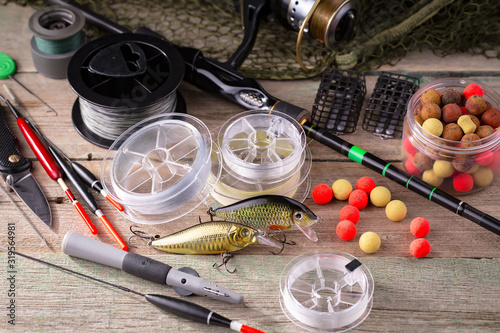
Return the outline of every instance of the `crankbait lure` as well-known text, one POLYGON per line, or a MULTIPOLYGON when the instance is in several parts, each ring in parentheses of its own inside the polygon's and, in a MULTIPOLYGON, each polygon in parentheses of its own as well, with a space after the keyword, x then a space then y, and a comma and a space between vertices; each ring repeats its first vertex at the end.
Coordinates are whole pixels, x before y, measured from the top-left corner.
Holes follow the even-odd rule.
POLYGON ((262 244, 282 249, 283 243, 268 235, 264 232, 238 223, 222 221, 214 221, 201 223, 161 238, 155 237, 150 241, 150 246, 159 250, 171 253, 180 254, 220 254, 233 252, 244 248, 249 245, 256 244, 262 244))
POLYGON ((316 232, 310 226, 317 222, 322 222, 322 217, 316 216, 310 209, 300 202, 284 196, 274 195, 263 195, 246 199, 227 206, 214 209, 210 207, 208 214, 225 220, 240 223, 258 229, 283 230, 290 229, 295 227, 301 231, 312 241, 317 241, 318 239, 316 232))

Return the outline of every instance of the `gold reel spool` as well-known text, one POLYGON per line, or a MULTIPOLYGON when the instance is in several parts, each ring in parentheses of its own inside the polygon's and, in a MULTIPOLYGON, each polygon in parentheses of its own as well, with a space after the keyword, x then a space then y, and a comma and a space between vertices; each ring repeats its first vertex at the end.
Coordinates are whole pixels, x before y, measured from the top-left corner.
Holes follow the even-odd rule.
POLYGON ((306 72, 312 71, 306 67, 302 60, 301 44, 304 33, 308 33, 312 37, 324 43, 329 50, 339 41, 348 39, 351 37, 356 19, 356 15, 358 8, 358 2, 349 0, 316 0, 306 16, 303 20, 298 33, 296 45, 296 54, 297 60, 302 70, 306 72))

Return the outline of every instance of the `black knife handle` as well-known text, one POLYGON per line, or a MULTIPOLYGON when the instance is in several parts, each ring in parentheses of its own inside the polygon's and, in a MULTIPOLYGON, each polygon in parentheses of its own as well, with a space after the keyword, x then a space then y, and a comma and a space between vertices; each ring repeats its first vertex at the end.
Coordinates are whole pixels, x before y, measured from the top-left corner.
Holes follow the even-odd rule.
POLYGON ((5 173, 16 173, 21 172, 31 167, 31 161, 26 158, 19 152, 18 147, 18 141, 8 126, 4 118, 3 114, 5 108, 0 104, 0 143, 1 141, 0 150, 0 172, 5 173))

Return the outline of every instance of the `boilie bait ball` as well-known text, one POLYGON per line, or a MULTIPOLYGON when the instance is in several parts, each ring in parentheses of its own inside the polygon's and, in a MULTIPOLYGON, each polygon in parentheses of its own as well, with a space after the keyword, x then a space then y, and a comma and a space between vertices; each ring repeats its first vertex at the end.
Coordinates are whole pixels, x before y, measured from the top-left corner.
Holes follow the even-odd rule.
POLYGON ((430 118, 426 120, 425 120, 422 126, 426 131, 436 136, 440 137, 443 132, 444 127, 442 123, 439 119, 434 118, 430 118))
POLYGON ((465 173, 460 173, 453 178, 453 183, 454 189, 458 192, 466 192, 470 191, 473 187, 474 185, 474 181, 472 175, 465 173))
POLYGON ((422 258, 426 256, 430 253, 431 247, 430 243, 425 239, 423 238, 418 238, 413 241, 410 245, 410 251, 413 256, 417 258, 422 258))
POLYGON ((401 201, 399 200, 394 200, 389 202, 386 206, 386 210, 385 211, 387 216, 391 221, 398 222, 404 219, 406 215, 407 211, 406 205, 401 201))
POLYGON ((464 92, 465 98, 468 99, 472 96, 475 95, 484 96, 484 93, 481 87, 477 84, 469 84, 469 85, 465 87, 464 92))
POLYGON ((357 230, 356 226, 355 225, 352 221, 346 220, 344 220, 339 222, 336 228, 336 232, 339 238, 345 241, 347 241, 351 240, 356 236, 357 230))
POLYGON ((353 206, 361 210, 365 208, 368 202, 368 196, 366 192, 360 189, 355 189, 357 190, 352 191, 348 198, 349 205, 353 206))
POLYGON ((391 193, 386 187, 382 186, 378 186, 374 188, 370 194, 370 200, 374 206, 379 207, 384 207, 388 204, 391 199, 391 193))
POLYGON ((354 223, 355 225, 359 220, 360 218, 360 214, 359 209, 355 207, 350 205, 346 205, 340 210, 339 215, 340 221, 344 220, 348 220, 354 223))
POLYGON ((315 202, 322 205, 329 203, 332 199, 333 197, 333 192, 331 188, 328 185, 324 184, 319 184, 314 187, 314 188, 312 192, 312 197, 315 202))
POLYGON ((334 197, 338 200, 346 200, 350 197, 349 196, 353 190, 351 183, 345 179, 338 179, 332 184, 332 188, 334 197))
POLYGON ((410 226, 410 230, 413 236, 414 236, 418 238, 422 238, 426 236, 429 232, 430 230, 430 226, 429 222, 426 218, 420 217, 416 217, 411 221, 410 226))
POLYGON ((474 183, 478 186, 486 186, 490 184, 493 180, 494 177, 493 172, 490 168, 486 167, 480 167, 477 171, 473 173, 473 179, 474 183))
POLYGON ((374 188, 376 187, 375 181, 370 177, 366 176, 359 178, 355 185, 356 189, 359 189, 364 191, 369 195, 374 188))
POLYGON ((369 231, 362 234, 359 240, 359 245, 362 251, 363 250, 365 253, 370 254, 375 253, 380 248, 381 242, 379 235, 374 232, 369 231))

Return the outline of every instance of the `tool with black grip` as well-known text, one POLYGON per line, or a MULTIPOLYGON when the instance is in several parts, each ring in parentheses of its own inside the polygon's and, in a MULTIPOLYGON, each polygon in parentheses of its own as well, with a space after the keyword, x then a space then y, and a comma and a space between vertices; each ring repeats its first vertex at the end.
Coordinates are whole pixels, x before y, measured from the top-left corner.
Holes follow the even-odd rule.
POLYGON ((68 187, 63 179, 63 173, 39 137, 28 123, 8 100, 2 97, 1 97, 15 117, 16 117, 18 126, 29 145, 49 177, 58 183, 65 193, 72 204, 93 234, 97 234, 97 230, 79 202, 76 199, 68 187))
POLYGON ((72 231, 67 233, 64 238, 62 244, 62 249, 65 254, 120 269, 130 274, 156 283, 170 285, 181 295, 187 295, 196 294, 231 303, 243 303, 243 296, 231 290, 199 277, 194 270, 190 269, 185 271, 175 269, 168 265, 150 258, 136 254, 126 252, 80 234, 72 231))
POLYGON ((40 263, 56 268, 64 272, 69 273, 112 287, 143 297, 149 302, 159 308, 175 315, 186 319, 204 324, 228 328, 234 331, 245 333, 264 333, 264 332, 243 324, 237 321, 226 318, 211 310, 191 302, 185 300, 167 296, 155 294, 144 294, 126 287, 109 282, 105 280, 96 278, 43 260, 21 253, 0 246, 0 250, 34 261, 40 263))

